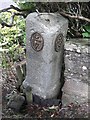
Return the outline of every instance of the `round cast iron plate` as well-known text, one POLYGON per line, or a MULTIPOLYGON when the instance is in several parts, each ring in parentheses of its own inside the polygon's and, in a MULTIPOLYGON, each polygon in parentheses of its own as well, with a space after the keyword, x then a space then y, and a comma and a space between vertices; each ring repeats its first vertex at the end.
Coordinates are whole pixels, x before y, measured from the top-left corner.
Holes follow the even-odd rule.
POLYGON ((36 32, 31 35, 31 40, 30 38, 32 48, 36 51, 37 51, 37 52, 42 50, 44 45, 44 40, 40 33, 36 32))
POLYGON ((63 34, 60 33, 56 38, 55 43, 55 51, 58 52, 60 51, 61 45, 63 41, 63 34))

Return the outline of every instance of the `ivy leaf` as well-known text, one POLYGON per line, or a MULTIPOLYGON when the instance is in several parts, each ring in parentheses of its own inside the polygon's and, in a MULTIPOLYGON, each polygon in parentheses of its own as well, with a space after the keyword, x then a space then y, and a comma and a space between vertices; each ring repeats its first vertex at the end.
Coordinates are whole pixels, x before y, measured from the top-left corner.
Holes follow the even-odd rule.
POLYGON ((85 29, 90 33, 90 26, 88 25, 84 27, 86 28, 85 29))
POLYGON ((85 32, 81 34, 83 35, 84 39, 85 37, 88 38, 90 37, 90 34, 87 32, 85 32))
POLYGON ((90 25, 85 25, 87 26, 83 26, 84 30, 84 32, 82 34, 84 38, 89 38, 90 36, 90 25))

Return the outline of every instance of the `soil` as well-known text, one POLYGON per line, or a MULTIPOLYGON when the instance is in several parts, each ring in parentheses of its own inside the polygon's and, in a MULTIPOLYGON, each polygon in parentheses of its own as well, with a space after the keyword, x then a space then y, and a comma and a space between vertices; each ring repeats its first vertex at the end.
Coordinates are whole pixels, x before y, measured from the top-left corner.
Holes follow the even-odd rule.
POLYGON ((7 70, 3 70, 2 76, 3 80, 2 89, 2 120, 6 119, 7 120, 8 118, 12 120, 13 119, 17 120, 18 119, 20 118, 23 119, 29 118, 27 119, 32 119, 36 118, 36 120, 40 118, 44 120, 46 120, 48 117, 50 120, 54 118, 60 119, 58 118, 88 118, 89 112, 88 113, 89 109, 89 103, 84 103, 80 104, 76 103, 70 103, 69 105, 65 106, 64 104, 61 106, 55 106, 47 107, 45 106, 43 107, 39 105, 33 104, 31 104, 23 106, 23 107, 20 112, 16 112, 10 108, 7 107, 8 99, 7 95, 16 92, 18 92, 16 88, 16 84, 17 80, 16 76, 13 73, 11 69, 10 68, 7 72, 7 70))

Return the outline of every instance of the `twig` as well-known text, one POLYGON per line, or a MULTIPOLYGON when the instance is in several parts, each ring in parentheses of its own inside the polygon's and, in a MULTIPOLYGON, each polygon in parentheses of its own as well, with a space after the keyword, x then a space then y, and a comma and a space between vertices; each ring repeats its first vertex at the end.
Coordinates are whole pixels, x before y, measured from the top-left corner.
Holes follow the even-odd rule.
POLYGON ((14 16, 24 16, 22 17, 26 18, 26 15, 23 13, 14 13, 14 16))
POLYGON ((0 10, 0 14, 1 12, 5 12, 11 9, 18 10, 16 11, 22 12, 27 10, 25 10, 21 9, 12 5, 10 5, 10 7, 0 10))
POLYGON ((79 15, 76 16, 68 14, 64 12, 60 12, 60 14, 66 17, 72 18, 73 19, 77 19, 85 21, 90 22, 90 19, 82 16, 77 16, 79 15))
POLYGON ((11 24, 8 24, 3 21, 1 24, 2 26, 2 28, 6 26, 7 27, 11 27, 15 25, 11 24))

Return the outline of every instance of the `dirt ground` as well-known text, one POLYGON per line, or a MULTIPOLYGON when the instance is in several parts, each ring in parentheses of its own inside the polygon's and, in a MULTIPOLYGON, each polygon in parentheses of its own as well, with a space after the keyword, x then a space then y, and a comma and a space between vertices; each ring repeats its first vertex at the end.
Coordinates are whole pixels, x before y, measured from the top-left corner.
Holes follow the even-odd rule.
POLYGON ((15 75, 11 70, 5 71, 7 70, 3 70, 3 74, 2 76, 3 80, 2 89, 2 120, 6 119, 7 120, 8 118, 12 120, 13 119, 17 120, 17 119, 21 118, 22 119, 28 118, 29 119, 38 119, 40 118, 44 120, 48 119, 52 119, 57 118, 55 119, 64 118, 88 118, 89 112, 89 103, 77 104, 79 103, 70 103, 69 105, 65 106, 64 104, 61 106, 57 106, 45 107, 41 107, 43 106, 33 104, 25 105, 20 112, 16 112, 12 110, 13 109, 7 107, 8 100, 7 98, 8 94, 12 93, 17 92, 16 85, 17 80, 16 79, 15 75))

